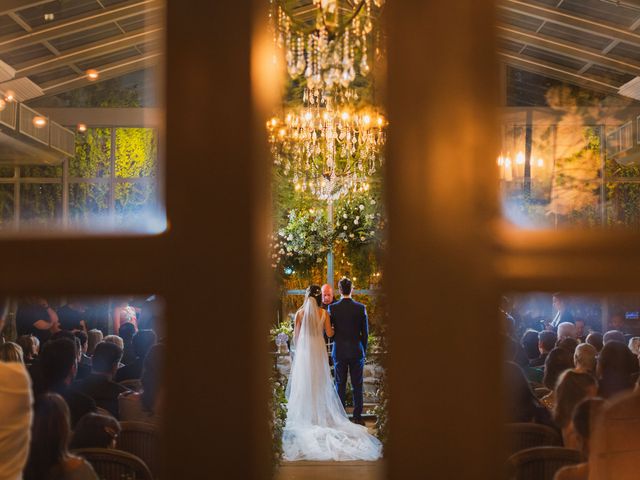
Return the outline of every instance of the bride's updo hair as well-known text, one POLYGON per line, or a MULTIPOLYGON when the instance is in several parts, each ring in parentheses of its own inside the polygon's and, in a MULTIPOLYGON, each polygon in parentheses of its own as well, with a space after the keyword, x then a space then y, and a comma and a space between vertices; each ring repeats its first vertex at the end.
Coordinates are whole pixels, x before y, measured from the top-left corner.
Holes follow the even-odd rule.
POLYGON ((307 288, 306 293, 306 297, 311 297, 315 299, 317 303, 318 307, 320 307, 322 303, 322 298, 321 287, 318 285, 311 285, 307 288))

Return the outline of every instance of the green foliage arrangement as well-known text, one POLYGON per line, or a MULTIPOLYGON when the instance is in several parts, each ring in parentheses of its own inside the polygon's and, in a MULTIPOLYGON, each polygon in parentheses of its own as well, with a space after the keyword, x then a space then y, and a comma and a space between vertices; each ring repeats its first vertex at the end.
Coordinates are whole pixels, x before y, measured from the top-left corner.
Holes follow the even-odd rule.
POLYGON ((288 223, 278 231, 277 236, 272 237, 272 267, 283 272, 287 269, 295 271, 296 269, 309 270, 314 264, 321 263, 331 247, 333 236, 332 230, 324 211, 312 209, 302 211, 293 209, 288 212, 288 223))
POLYGON ((281 322, 277 325, 272 327, 270 330, 270 337, 272 341, 281 333, 287 334, 290 340, 294 332, 293 323, 288 319, 281 322))
POLYGON ((272 454, 274 462, 277 463, 281 459, 283 451, 282 442, 282 436, 286 420, 287 412, 287 401, 285 393, 285 380, 280 373, 275 364, 270 379, 270 383, 272 390, 272 395, 269 407, 269 410, 272 414, 270 425, 272 436, 272 454))

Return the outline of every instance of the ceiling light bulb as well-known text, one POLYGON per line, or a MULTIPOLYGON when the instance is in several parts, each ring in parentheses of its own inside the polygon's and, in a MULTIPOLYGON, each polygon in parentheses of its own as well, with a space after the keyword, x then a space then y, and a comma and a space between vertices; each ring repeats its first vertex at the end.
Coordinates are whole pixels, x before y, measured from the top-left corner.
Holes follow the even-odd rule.
POLYGON ((55 18, 55 14, 51 12, 49 12, 44 14, 44 20, 48 22, 53 21, 55 18))
POLYGON ((83 133, 87 131, 87 127, 86 124, 81 123, 77 125, 77 131, 81 133, 83 133))
POLYGON ((89 80, 93 81, 98 79, 99 75, 98 71, 93 69, 91 69, 86 71, 86 74, 89 80))
POLYGON ((363 121, 364 125, 369 125, 371 121, 371 119, 369 115, 364 115, 363 117, 363 121))
POLYGON ((15 100, 15 94, 13 91, 9 90, 5 93, 5 99, 7 102, 11 102, 15 100))

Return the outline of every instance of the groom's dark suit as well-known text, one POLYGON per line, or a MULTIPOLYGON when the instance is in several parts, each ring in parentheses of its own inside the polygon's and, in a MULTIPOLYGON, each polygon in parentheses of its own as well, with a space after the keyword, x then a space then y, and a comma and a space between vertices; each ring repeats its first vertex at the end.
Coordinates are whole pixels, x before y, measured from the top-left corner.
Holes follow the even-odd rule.
POLYGON ((332 354, 334 364, 336 387, 341 400, 345 404, 347 375, 349 372, 353 390, 354 408, 353 415, 354 419, 361 419, 363 407, 363 371, 368 338, 368 319, 365 306, 349 298, 344 298, 339 301, 330 305, 328 309, 335 332, 332 354))

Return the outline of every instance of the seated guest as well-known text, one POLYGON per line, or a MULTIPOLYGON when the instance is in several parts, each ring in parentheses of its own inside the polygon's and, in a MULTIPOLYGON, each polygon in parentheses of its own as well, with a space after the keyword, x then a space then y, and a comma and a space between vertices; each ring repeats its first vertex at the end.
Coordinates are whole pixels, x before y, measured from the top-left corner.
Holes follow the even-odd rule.
POLYGON ((46 393, 37 399, 34 411, 34 419, 31 438, 31 445, 28 462, 24 472, 24 480, 98 480, 98 477, 89 463, 85 460, 70 453, 68 447, 69 440, 71 433, 69 418, 69 411, 66 403, 58 394, 46 393))
POLYGON ((589 479, 594 480, 636 480, 638 476, 638 468, 640 456, 640 411, 640 389, 634 392, 623 395, 607 403, 602 410, 595 424, 595 428, 591 437, 589 463, 589 479))
POLYGON ((585 321, 582 319, 576 319, 575 321, 576 333, 576 337, 580 342, 584 342, 586 337, 586 328, 585 321))
POLYGON ((591 344, 584 343, 577 346, 574 355, 575 370, 580 373, 587 373, 593 375, 596 373, 597 356, 597 350, 591 344))
POLYGON ((86 378, 74 383, 73 388, 94 400, 97 406, 110 412, 114 417, 119 418, 118 397, 120 394, 129 390, 113 381, 112 379, 117 369, 123 351, 115 344, 106 342, 101 342, 96 346, 92 360, 92 373, 86 378))
POLYGON ((554 348, 549 354, 546 359, 543 381, 544 386, 552 392, 541 399, 542 404, 551 411, 555 408, 555 389, 558 379, 563 372, 574 367, 572 356, 567 350, 559 348, 554 348))
MULTIPOLYGON (((585 460, 589 459, 591 434, 597 418, 604 405, 604 400, 600 398, 592 398, 584 400, 577 405, 572 416, 572 426, 577 442, 577 448, 582 454, 585 460)), ((584 462, 576 465, 571 465, 563 467, 555 473, 554 480, 588 480, 589 474, 588 462, 584 462)))
POLYGON ((81 341, 78 337, 74 335, 73 339, 76 346, 77 370, 75 379, 78 380, 85 378, 91 373, 91 369, 90 365, 88 365, 81 363, 82 357, 82 346, 81 341))
POLYGON ((96 413, 88 413, 80 419, 75 428, 70 446, 72 450, 83 448, 116 448, 116 440, 121 430, 120 424, 116 419, 109 415, 104 415, 96 413))
POLYGON ((563 322, 558 325, 557 330, 557 336, 559 341, 565 338, 577 338, 576 326, 572 323, 568 322, 563 322))
POLYGON ((86 354, 90 357, 92 357, 95 348, 99 343, 103 341, 103 332, 97 329, 92 329, 87 333, 88 337, 88 344, 86 354))
POLYGON ((142 385, 142 393, 128 392, 120 396, 119 400, 121 417, 121 421, 138 421, 157 425, 160 421, 163 393, 161 385, 162 378, 162 368, 165 352, 165 347, 161 344, 153 346, 146 355, 141 381, 142 385))
POLYGON ((521 339, 521 344, 529 360, 530 361, 534 359, 538 358, 539 354, 538 347, 539 340, 539 336, 538 332, 532 329, 527 329, 524 333, 521 339))
POLYGON ((66 402, 70 411, 71 426, 74 426, 81 417, 87 413, 95 411, 96 405, 92 399, 70 388, 77 371, 77 355, 76 344, 67 338, 62 338, 46 343, 40 356, 39 367, 41 373, 42 385, 36 391, 58 393, 66 402))
POLYGON ((627 342, 626 339, 624 335, 621 331, 615 330, 608 330, 604 335, 603 340, 603 344, 605 345, 613 341, 625 344, 626 346, 627 342))
POLYGON ((505 336, 504 339, 505 339, 504 343, 506 351, 505 354, 505 358, 510 361, 513 361, 520 366, 524 368, 529 365, 529 360, 526 353, 522 347, 519 342, 508 336, 505 336))
POLYGON ((118 382, 131 379, 138 379, 141 377, 143 368, 144 360, 149 350, 156 342, 156 334, 151 330, 139 330, 133 338, 133 344, 136 357, 135 362, 118 369, 115 379, 118 382))
POLYGON ((619 331, 623 333, 625 329, 625 316, 624 312, 616 312, 610 317, 609 326, 609 330, 619 331))
MULTIPOLYGON (((15 480, 20 479, 28 457, 29 443, 29 431, 32 419, 32 394, 29 376, 24 365, 16 362, 6 363, 0 361, 0 478, 15 480)), ((8 304, 6 299, 0 298, 0 332, 3 328, 8 304)))
POLYGON ((88 336, 86 332, 82 331, 74 331, 74 336, 80 340, 81 348, 81 354, 82 352, 80 363, 84 365, 91 366, 91 358, 87 355, 88 343, 88 336))
MULTIPOLYGON (((124 353, 124 342, 122 338, 117 335, 108 335, 104 337, 103 341, 108 343, 112 343, 118 346, 124 353)), ((119 368, 123 367, 124 365, 123 363, 119 362, 118 367, 119 368)))
POLYGON ((574 338, 570 337, 567 337, 557 341, 556 347, 561 348, 566 350, 573 356, 575 352, 575 350, 579 344, 578 340, 574 338))
POLYGON ((0 361, 7 362, 13 362, 20 363, 24 364, 22 348, 18 344, 11 342, 7 342, 0 345, 0 361))
POLYGON ((580 373, 573 370, 567 370, 561 374, 558 380, 555 392, 555 397, 556 401, 553 413, 557 426, 561 428, 564 446, 567 448, 577 449, 577 440, 571 424, 571 420, 574 409, 581 401, 587 398, 595 397, 597 393, 597 384, 595 378, 589 374, 585 373, 580 373))
POLYGON ((22 349, 23 354, 23 358, 25 365, 29 366, 33 363, 37 356, 38 352, 38 346, 36 337, 29 335, 22 335, 17 338, 16 342, 22 349))
POLYGON ((118 330, 118 334, 122 339, 124 343, 122 363, 125 365, 128 365, 136 360, 136 355, 133 346, 133 336, 136 334, 135 327, 132 323, 123 323, 118 330))
POLYGON ((124 343, 122 338, 117 335, 108 335, 103 338, 103 342, 112 343, 116 345, 122 350, 124 349, 124 343))
POLYGON ((631 352, 636 356, 640 356, 640 337, 633 337, 629 340, 628 345, 628 347, 631 352))
POLYGON ((603 346, 603 337, 601 333, 599 332, 592 332, 586 337, 586 342, 594 347, 598 353, 602 350, 603 346))
POLYGON ((598 358, 597 373, 599 384, 599 396, 607 399, 617 394, 633 388, 633 375, 637 370, 637 366, 638 360, 628 349, 626 345, 617 341, 611 341, 605 344, 598 358))
POLYGON ((545 330, 538 333, 539 340, 538 345, 539 355, 538 357, 530 361, 530 366, 535 367, 539 367, 544 366, 545 360, 549 353, 555 346, 557 340, 557 336, 555 332, 545 330))

